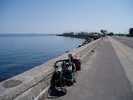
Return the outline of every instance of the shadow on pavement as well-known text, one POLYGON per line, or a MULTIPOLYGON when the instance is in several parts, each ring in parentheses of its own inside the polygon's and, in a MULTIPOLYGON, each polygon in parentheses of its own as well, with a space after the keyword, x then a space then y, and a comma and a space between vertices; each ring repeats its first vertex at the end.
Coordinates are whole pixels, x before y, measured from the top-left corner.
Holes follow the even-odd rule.
POLYGON ((48 99, 53 99, 66 95, 67 91, 67 89, 65 88, 49 88, 48 93, 48 99))

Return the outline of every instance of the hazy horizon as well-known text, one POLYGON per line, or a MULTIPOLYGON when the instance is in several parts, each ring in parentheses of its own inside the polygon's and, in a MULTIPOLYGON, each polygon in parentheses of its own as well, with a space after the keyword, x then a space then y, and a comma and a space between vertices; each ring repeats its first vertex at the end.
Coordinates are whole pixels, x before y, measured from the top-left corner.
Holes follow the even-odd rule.
POLYGON ((132 5, 133 1, 131 0, 58 0, 54 1, 46 0, 0 0, 0 34, 3 33, 20 33, 18 34, 25 33, 41 33, 53 34, 67 32, 72 32, 70 31, 77 32, 85 31, 88 32, 99 32, 101 28, 102 29, 106 29, 110 31, 118 33, 118 32, 127 33, 129 28, 133 26, 133 19, 132 21, 133 15, 132 11, 133 9, 132 5))

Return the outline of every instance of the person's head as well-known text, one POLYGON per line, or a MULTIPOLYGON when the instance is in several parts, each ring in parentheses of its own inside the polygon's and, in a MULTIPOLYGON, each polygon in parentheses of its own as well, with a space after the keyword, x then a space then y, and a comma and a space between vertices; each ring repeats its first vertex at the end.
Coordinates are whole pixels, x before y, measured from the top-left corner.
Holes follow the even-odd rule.
POLYGON ((74 57, 72 58, 76 59, 80 59, 80 55, 78 54, 76 54, 72 56, 74 57))

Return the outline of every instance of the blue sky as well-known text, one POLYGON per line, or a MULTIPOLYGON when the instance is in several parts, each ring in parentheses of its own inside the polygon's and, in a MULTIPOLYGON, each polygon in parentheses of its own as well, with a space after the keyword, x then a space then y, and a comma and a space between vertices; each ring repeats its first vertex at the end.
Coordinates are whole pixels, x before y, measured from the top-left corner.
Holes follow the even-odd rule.
POLYGON ((101 29, 107 29, 108 31, 121 32, 128 32, 128 28, 133 27, 133 8, 132 3, 133 5, 133 0, 0 0, 0 33, 59 33, 72 31, 76 32, 83 31, 91 32, 92 31, 98 31, 101 29))

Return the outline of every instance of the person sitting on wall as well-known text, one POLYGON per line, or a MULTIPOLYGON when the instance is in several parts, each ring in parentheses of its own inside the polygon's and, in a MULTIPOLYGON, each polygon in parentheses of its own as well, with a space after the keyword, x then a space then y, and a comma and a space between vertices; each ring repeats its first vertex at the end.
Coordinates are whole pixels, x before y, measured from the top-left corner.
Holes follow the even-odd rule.
POLYGON ((73 68, 72 71, 73 69, 73 77, 75 83, 76 81, 76 72, 81 70, 81 62, 78 56, 76 55, 73 56, 72 54, 68 54, 68 59, 73 68))
POLYGON ((74 55, 73 59, 73 63, 74 63, 76 67, 76 71, 80 71, 81 69, 81 61, 78 55, 74 55))

